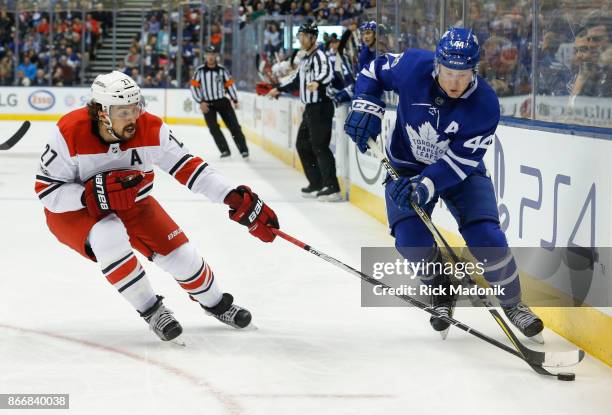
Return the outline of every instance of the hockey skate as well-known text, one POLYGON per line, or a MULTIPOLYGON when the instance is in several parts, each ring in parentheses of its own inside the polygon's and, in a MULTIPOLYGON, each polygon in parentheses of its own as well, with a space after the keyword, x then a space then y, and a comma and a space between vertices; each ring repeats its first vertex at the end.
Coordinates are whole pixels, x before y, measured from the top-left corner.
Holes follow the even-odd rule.
POLYGON ((243 329, 250 325, 252 318, 251 314, 248 310, 233 303, 233 295, 226 293, 224 293, 220 302, 215 307, 210 307, 200 306, 207 311, 206 312, 225 324, 238 329, 243 329))
POLYGON ((324 186, 320 191, 316 193, 316 197, 318 201, 325 202, 339 202, 343 201, 341 193, 339 188, 335 188, 330 186, 324 186))
POLYGON ((311 185, 308 185, 308 186, 301 189, 301 191, 302 197, 307 198, 311 198, 316 199, 317 195, 317 193, 322 190, 321 189, 320 187, 315 187, 311 185))
POLYGON ((530 340, 539 344, 544 344, 544 340, 542 333, 544 326, 542 320, 536 315, 523 303, 519 302, 517 305, 510 307, 501 306, 504 312, 513 325, 519 329, 523 335, 525 335, 530 340))
POLYGON ((178 321, 174 317, 172 311, 163 305, 163 297, 158 295, 155 304, 148 309, 140 314, 149 325, 150 329, 163 341, 171 341, 182 346, 186 345, 182 341, 177 339, 182 333, 182 328, 178 321))
MULTIPOLYGON (((441 277, 444 279, 438 286, 445 289, 444 294, 431 294, 431 301, 432 309, 444 316, 452 317, 454 312, 455 304, 457 300, 457 295, 451 294, 450 291, 452 284, 448 277, 441 277)), ((450 323, 438 317, 431 316, 430 323, 433 329, 439 332, 443 340, 445 340, 448 334, 450 327, 450 323)))

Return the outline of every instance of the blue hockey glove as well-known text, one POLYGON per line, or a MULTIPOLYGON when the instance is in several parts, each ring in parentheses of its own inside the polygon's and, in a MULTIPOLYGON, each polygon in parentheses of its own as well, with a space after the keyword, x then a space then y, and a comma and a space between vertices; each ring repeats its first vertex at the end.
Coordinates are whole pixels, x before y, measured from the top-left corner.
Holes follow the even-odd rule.
POLYGON ((411 202, 423 207, 432 200, 435 192, 434 185, 430 178, 423 176, 415 176, 410 178, 406 177, 400 177, 400 179, 393 181, 389 184, 390 188, 390 196, 393 201, 400 210, 407 210, 411 209, 411 202))
POLYGON ((344 130, 356 144, 360 151, 364 153, 368 148, 367 142, 370 137, 375 140, 381 131, 382 121, 385 110, 385 105, 383 101, 373 96, 362 94, 355 97, 351 103, 351 107, 344 126, 344 130))
POLYGON ((351 97, 346 89, 342 89, 334 95, 333 100, 336 105, 337 106, 345 102, 347 102, 351 101, 351 97))

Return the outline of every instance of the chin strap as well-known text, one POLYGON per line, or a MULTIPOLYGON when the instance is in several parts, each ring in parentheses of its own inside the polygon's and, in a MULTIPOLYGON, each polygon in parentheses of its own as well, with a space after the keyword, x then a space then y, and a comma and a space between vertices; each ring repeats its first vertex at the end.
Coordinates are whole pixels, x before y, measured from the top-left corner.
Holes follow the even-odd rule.
POLYGON ((116 135, 112 127, 112 123, 109 116, 105 113, 101 119, 101 120, 104 125, 104 127, 109 134, 117 141, 115 142, 119 142, 123 141, 121 138, 116 135))

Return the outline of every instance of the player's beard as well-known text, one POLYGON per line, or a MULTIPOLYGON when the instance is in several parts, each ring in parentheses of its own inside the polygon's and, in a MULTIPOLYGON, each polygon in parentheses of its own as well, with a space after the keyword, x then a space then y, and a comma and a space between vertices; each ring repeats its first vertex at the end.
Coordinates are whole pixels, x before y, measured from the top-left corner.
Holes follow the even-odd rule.
POLYGON ((127 125, 122 129, 121 134, 117 134, 116 130, 115 133, 122 141, 132 139, 136 132, 136 126, 135 122, 127 125))

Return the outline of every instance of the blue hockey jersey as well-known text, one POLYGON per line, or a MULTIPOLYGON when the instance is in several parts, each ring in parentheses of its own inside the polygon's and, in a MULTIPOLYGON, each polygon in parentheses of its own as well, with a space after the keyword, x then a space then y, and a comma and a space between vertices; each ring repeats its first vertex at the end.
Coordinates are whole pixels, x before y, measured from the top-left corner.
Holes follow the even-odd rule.
POLYGON ((358 72, 367 67, 376 57, 376 51, 372 50, 366 45, 362 44, 359 51, 358 58, 358 67, 357 72, 358 72))
POLYGON ((456 99, 449 98, 439 86, 434 77, 434 52, 416 49, 409 49, 400 54, 385 54, 372 61, 358 76, 355 87, 355 95, 364 94, 380 97, 384 91, 393 91, 399 95, 396 123, 391 137, 387 139, 386 150, 389 160, 394 167, 429 177, 434 183, 437 193, 460 182, 477 169, 485 170, 482 159, 487 149, 493 142, 500 115, 498 98, 490 86, 479 76, 462 96, 456 99))

